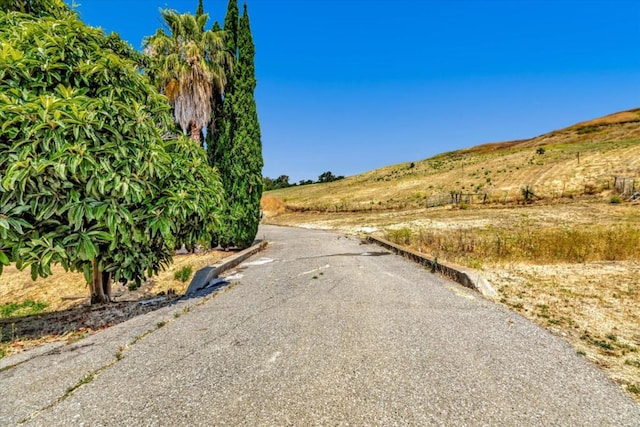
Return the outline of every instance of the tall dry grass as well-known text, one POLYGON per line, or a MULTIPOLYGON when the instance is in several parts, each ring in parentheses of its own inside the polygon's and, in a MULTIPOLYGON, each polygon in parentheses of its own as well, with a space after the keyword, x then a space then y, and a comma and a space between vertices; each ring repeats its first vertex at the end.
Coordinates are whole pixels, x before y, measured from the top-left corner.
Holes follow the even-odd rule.
POLYGON ((455 229, 451 230, 421 229, 414 231, 408 228, 386 231, 387 239, 398 244, 409 245, 443 259, 476 267, 485 262, 493 263, 500 262, 524 262, 544 264, 555 263, 580 263, 598 261, 640 260, 640 229, 629 225, 595 226, 586 227, 574 225, 561 228, 543 228, 537 227, 508 230, 490 227, 483 229, 455 229))

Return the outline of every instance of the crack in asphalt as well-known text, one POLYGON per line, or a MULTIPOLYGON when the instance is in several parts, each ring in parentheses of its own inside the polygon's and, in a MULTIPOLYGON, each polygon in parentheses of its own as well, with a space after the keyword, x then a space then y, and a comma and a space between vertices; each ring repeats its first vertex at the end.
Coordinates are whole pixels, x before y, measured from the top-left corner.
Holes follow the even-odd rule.
MULTIPOLYGON (((30 415, 19 421, 19 425, 23 425, 33 420, 39 416, 44 412, 54 407, 73 395, 79 389, 83 386, 90 383, 100 374, 124 359, 124 354, 143 340, 166 325, 175 321, 184 314, 188 313, 194 308, 203 305, 215 297, 219 293, 215 292, 206 296, 200 301, 190 306, 185 306, 179 316, 176 316, 177 312, 172 315, 172 318, 156 323, 155 327, 147 330, 138 335, 129 343, 119 348, 115 355, 113 360, 94 370, 89 372, 74 385, 70 387, 60 396, 47 405, 41 408, 36 410, 30 415)), ((3 370, 10 369, 19 365, 25 362, 42 356, 60 354, 95 345, 94 343, 80 345, 69 349, 53 349, 50 351, 5 368, 3 370)))

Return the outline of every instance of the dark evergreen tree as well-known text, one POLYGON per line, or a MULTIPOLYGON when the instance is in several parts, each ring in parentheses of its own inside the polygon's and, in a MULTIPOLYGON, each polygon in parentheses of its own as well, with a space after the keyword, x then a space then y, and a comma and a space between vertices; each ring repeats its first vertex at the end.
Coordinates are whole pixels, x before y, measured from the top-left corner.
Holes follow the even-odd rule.
MULTIPOLYGON (((220 169, 224 154, 229 148, 231 136, 234 128, 233 111, 232 105, 233 101, 233 69, 237 60, 237 38, 239 15, 237 0, 229 0, 226 14, 224 22, 225 42, 226 51, 232 56, 232 61, 226 69, 226 83, 221 95, 216 95, 212 101, 213 106, 212 111, 212 119, 208 128, 206 141, 210 164, 216 166, 220 169)), ((216 21, 213 28, 214 31, 221 29, 216 21)))
POLYGON ((231 169, 229 175, 233 180, 230 184, 230 190, 227 194, 229 198, 231 239, 233 244, 239 247, 247 247, 252 243, 256 235, 260 218, 260 202, 263 190, 262 175, 263 160, 262 155, 261 133, 254 94, 256 86, 254 58, 255 50, 246 3, 245 2, 243 15, 240 19, 238 30, 238 56, 237 67, 233 81, 235 128, 233 135, 231 149, 229 153, 231 169))
MULTIPOLYGON (((233 112, 233 74, 237 57, 237 47, 236 43, 239 18, 237 0, 229 0, 224 22, 225 42, 225 48, 232 57, 232 61, 226 71, 226 83, 222 94, 213 99, 212 119, 207 131, 206 142, 209 162, 211 166, 215 167, 222 173, 226 174, 231 168, 228 162, 228 157, 224 154, 229 152, 235 123, 233 112)), ((212 243, 212 247, 217 246, 219 242, 222 246, 230 246, 230 237, 225 237, 228 233, 222 231, 212 243)), ((229 191, 228 179, 225 179, 225 192, 229 191)), ((213 26, 219 29, 219 23, 213 26)), ((230 213, 226 211, 226 218, 230 213)))
MULTIPOLYGON (((230 0, 225 25, 228 47, 231 52, 237 51, 237 58, 233 72, 228 81, 228 87, 224 94, 221 118, 218 122, 219 140, 213 139, 213 145, 210 150, 212 164, 217 167, 221 175, 228 205, 228 214, 219 238, 219 243, 225 247, 235 246, 242 248, 251 245, 256 235, 260 217, 260 201, 263 189, 262 172, 263 165, 261 135, 254 95, 256 85, 254 59, 255 51, 246 4, 243 15, 236 26, 237 6, 236 0, 230 0), (234 30, 238 33, 235 37, 234 30)), ((215 129, 211 138, 215 138, 215 129)))
POLYGON ((239 22, 239 10, 237 0, 229 0, 226 14, 224 22, 224 27, 227 37, 227 44, 226 46, 228 51, 233 54, 234 58, 237 58, 239 22))
POLYGON ((204 14, 203 1, 204 0, 199 0, 198 6, 196 12, 196 18, 198 18, 204 14))

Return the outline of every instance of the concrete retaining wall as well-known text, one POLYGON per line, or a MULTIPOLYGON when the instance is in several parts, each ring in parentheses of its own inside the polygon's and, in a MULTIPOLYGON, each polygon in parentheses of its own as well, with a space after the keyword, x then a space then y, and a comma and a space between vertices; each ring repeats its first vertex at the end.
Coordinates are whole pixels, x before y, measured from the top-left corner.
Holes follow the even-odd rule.
POLYGON ((411 260, 430 269, 434 273, 439 273, 464 286, 477 291, 486 297, 493 299, 497 296, 496 292, 486 279, 482 277, 478 271, 448 263, 441 263, 436 259, 410 249, 402 247, 379 237, 369 236, 368 240, 390 250, 395 253, 411 260))

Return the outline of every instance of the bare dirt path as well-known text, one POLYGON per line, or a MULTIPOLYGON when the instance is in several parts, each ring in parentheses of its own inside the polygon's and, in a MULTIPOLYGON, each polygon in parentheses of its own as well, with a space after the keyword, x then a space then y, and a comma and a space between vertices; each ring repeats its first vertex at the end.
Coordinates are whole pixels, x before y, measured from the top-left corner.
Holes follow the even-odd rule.
POLYGON ((117 326, 79 342, 83 347, 47 354, 1 370, 0 424, 61 425, 427 425, 640 425, 640 407, 565 342, 517 315, 460 286, 432 275, 412 263, 340 234, 265 225, 258 237, 270 240, 269 248, 227 275, 233 286, 209 299, 184 307, 168 307, 117 326))

